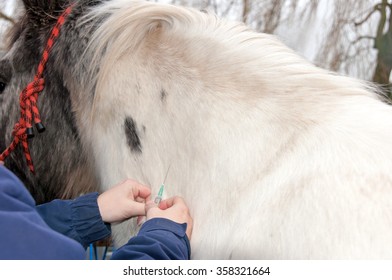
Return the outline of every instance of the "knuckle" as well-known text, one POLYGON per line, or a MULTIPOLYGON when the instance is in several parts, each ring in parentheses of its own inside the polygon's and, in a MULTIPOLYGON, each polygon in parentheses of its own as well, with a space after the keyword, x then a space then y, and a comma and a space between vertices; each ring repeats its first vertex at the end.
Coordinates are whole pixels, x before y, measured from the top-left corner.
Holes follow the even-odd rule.
POLYGON ((127 185, 132 185, 132 183, 131 179, 128 179, 128 178, 124 180, 122 184, 127 185))

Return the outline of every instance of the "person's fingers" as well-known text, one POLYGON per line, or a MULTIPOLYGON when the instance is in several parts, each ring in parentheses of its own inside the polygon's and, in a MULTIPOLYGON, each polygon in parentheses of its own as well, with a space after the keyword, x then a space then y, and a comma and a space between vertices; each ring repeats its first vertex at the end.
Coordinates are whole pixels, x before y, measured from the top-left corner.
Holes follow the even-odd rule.
POLYGON ((161 201, 159 205, 159 207, 161 210, 165 210, 173 206, 173 204, 174 198, 172 197, 161 201))
POLYGON ((138 216, 137 219, 137 226, 141 226, 146 220, 146 216, 138 216))
POLYGON ((147 214, 149 210, 153 208, 158 208, 158 206, 151 200, 150 200, 146 202, 145 205, 145 211, 147 214))
POLYGON ((187 235, 189 240, 191 240, 193 229, 193 220, 190 216, 187 222, 187 224, 186 235, 187 235))
POLYGON ((140 197, 137 197, 134 199, 136 202, 145 203, 147 199, 140 197))
POLYGON ((133 194, 135 198, 139 197, 145 199, 147 199, 151 194, 151 189, 149 187, 139 184, 137 184, 133 186, 133 194))
POLYGON ((132 212, 133 216, 144 216, 146 213, 145 203, 143 202, 138 202, 134 201, 136 202, 132 202, 132 212))
POLYGON ((164 200, 160 203, 159 207, 161 210, 165 210, 172 207, 176 204, 184 204, 184 200, 180 197, 176 196, 164 200))
POLYGON ((176 217, 176 221, 180 223, 182 223, 186 222, 187 226, 186 233, 189 239, 191 239, 193 227, 193 220, 189 213, 189 211, 183 198, 176 196, 162 201, 159 207, 161 210, 165 210, 172 207, 176 210, 178 214, 176 217))

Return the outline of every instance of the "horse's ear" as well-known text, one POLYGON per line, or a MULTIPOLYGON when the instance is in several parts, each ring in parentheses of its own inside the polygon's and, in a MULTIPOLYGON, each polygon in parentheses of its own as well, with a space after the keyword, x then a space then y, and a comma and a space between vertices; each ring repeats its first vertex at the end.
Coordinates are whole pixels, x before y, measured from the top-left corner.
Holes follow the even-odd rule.
POLYGON ((22 0, 25 7, 26 13, 28 17, 30 22, 34 23, 35 25, 42 26, 47 24, 59 15, 66 7, 69 1, 65 0, 22 0))

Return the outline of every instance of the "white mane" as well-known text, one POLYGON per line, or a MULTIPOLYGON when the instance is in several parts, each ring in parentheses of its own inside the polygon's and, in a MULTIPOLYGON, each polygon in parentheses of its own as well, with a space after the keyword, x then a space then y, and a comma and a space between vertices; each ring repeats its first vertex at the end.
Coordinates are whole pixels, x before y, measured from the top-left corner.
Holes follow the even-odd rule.
MULTIPOLYGON (((227 21, 192 9, 140 1, 116 0, 95 8, 82 21, 102 22, 92 35, 86 58, 90 67, 84 91, 95 89, 94 106, 77 114, 79 123, 86 133, 82 138, 86 146, 91 148, 103 186, 107 187, 129 177, 150 185, 156 191, 168 167, 172 165, 167 182, 169 195, 182 195, 188 202, 195 221, 192 249, 195 258, 392 258, 392 243, 389 237, 392 230, 392 163, 392 113, 391 108, 379 101, 368 84, 319 69, 307 62, 270 35, 253 32, 241 23, 227 21), (141 153, 131 152, 124 133, 124 119, 131 117, 134 121, 141 144, 141 153)), ((128 239, 128 229, 118 229, 117 242, 122 243, 128 239)))
MULTIPOLYGON (((244 75, 244 71, 256 72, 257 76, 263 78, 263 83, 271 83, 274 88, 278 86, 282 88, 303 86, 303 79, 308 79, 309 87, 320 87, 320 82, 330 90, 345 90, 344 94, 369 94, 364 84, 346 77, 340 77, 311 65, 277 40, 274 36, 255 32, 240 22, 229 21, 192 9, 165 4, 159 4, 142 1, 114 0, 92 10, 85 20, 107 18, 91 38, 90 48, 93 52, 93 58, 91 63, 91 77, 96 77, 94 69, 101 68, 98 82, 94 78, 90 80, 92 84, 98 83, 97 88, 110 75, 111 67, 124 56, 135 55, 142 49, 146 55, 157 53, 157 48, 166 48, 174 55, 185 55, 189 65, 213 75, 218 75, 217 71, 232 71, 227 74, 244 75), (283 72, 286 77, 285 84, 281 83, 283 72), (262 71, 254 68, 263 67, 262 71), (104 62, 101 58, 105 52, 104 62)), ((163 57, 158 57, 158 62, 169 62, 163 57)))

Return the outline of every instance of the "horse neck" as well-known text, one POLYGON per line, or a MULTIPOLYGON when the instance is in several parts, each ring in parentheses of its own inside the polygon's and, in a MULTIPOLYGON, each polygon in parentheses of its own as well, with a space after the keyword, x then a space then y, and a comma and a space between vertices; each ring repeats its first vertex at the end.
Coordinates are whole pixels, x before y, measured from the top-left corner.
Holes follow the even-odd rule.
POLYGON ((96 78, 90 75, 95 91, 91 107, 83 111, 80 123, 85 133, 86 146, 91 146, 104 185, 114 184, 125 177, 131 177, 155 185, 159 184, 171 163, 177 165, 179 184, 187 182, 184 177, 202 181, 205 174, 210 174, 210 182, 214 178, 232 177, 234 183, 236 174, 229 171, 237 170, 243 176, 268 166, 277 150, 301 131, 324 121, 329 115, 328 111, 336 105, 336 99, 330 97, 343 91, 341 84, 346 84, 347 96, 361 91, 359 84, 348 79, 342 80, 316 68, 303 60, 271 36, 250 32, 243 25, 217 21, 206 15, 183 9, 138 2, 120 11, 114 12, 93 35, 89 50, 92 68, 89 74, 99 72, 96 78), (321 87, 323 91, 314 91, 321 87), (198 170, 197 176, 192 170, 198 170))

